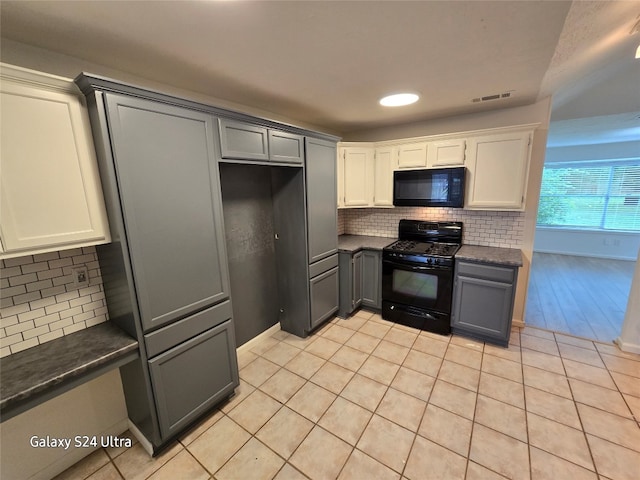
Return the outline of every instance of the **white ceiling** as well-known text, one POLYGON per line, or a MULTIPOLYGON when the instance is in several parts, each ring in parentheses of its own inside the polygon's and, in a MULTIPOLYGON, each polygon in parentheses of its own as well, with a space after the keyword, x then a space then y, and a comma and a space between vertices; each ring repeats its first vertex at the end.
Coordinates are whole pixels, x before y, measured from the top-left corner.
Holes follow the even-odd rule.
POLYGON ((640 79, 640 62, 631 58, 640 40, 640 33, 631 33, 640 13, 640 2, 487 1, 102 1, 0 1, 0 33, 2 37, 71 56, 198 93, 269 111, 341 134, 381 126, 490 109, 527 104, 548 95, 554 94, 554 120, 602 116, 609 125, 620 113, 640 112, 640 86, 629 78, 640 79), (393 110, 376 104, 381 95, 404 90, 418 92, 422 98, 418 104, 393 110), (510 98, 472 104, 473 98, 511 91, 510 98), (594 95, 609 97, 607 101, 592 99, 594 95), (615 90, 606 87, 613 80, 615 90))

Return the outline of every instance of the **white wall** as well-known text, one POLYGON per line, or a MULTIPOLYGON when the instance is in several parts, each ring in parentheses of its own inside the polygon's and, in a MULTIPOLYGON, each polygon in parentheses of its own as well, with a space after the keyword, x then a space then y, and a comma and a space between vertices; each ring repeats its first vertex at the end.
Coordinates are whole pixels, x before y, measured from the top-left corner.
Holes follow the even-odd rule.
POLYGON ((119 370, 116 369, 52 399, 0 424, 0 478, 13 480, 34 479, 49 479, 70 467, 93 451, 89 449, 72 447, 67 450, 56 448, 35 448, 30 445, 30 438, 35 435, 39 437, 72 438, 78 435, 115 436, 122 434, 128 428, 127 413, 119 370))
MULTIPOLYGON (((616 342, 620 347, 624 351, 640 354, 640 261, 637 261, 628 301, 627 308, 622 328, 622 331, 616 342)), ((640 260, 640 250, 637 258, 640 260)))
POLYGON ((635 261, 640 245, 640 234, 625 232, 611 232, 584 230, 560 229, 556 228, 538 227, 535 234, 534 251, 539 252, 614 259, 635 261))
POLYGON ((565 146, 559 147, 547 147, 545 162, 589 161, 590 160, 608 160, 617 159, 636 158, 640 156, 640 141, 631 141, 627 142, 621 142, 601 144, 565 146))

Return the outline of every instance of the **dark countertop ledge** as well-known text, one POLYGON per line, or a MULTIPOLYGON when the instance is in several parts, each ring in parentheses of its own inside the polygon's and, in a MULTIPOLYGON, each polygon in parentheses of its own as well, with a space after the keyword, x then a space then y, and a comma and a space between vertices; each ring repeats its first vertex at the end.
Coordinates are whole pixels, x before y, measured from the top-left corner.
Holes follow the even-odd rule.
POLYGON ((110 370, 133 360, 139 356, 138 342, 109 321, 68 335, 0 359, 0 411, 3 421, 110 370))
POLYGON ((370 249, 381 250, 397 240, 396 238, 356 235, 350 235, 346 234, 338 236, 338 250, 344 252, 356 252, 363 249, 370 249))
POLYGON ((463 244, 459 251, 455 254, 455 258, 459 260, 465 260, 500 265, 521 267, 523 265, 522 252, 520 249, 497 247, 493 247, 463 244))

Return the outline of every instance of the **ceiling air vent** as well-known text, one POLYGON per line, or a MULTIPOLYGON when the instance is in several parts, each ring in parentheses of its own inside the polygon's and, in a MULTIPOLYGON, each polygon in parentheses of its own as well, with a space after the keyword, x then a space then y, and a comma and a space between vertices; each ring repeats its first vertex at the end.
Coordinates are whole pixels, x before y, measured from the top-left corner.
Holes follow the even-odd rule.
POLYGON ((472 103, 477 103, 496 100, 501 99, 503 99, 511 97, 513 91, 507 91, 507 92, 496 94, 490 95, 474 98, 472 99, 472 103))

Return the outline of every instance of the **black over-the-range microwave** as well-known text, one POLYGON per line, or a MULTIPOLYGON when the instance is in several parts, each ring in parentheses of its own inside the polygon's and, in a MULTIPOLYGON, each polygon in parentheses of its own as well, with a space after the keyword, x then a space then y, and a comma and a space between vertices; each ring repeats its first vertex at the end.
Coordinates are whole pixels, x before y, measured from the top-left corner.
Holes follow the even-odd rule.
POLYGON ((463 208, 464 202, 465 167, 456 167, 454 168, 447 168, 412 170, 400 170, 394 172, 393 205, 398 206, 418 206, 463 208))

